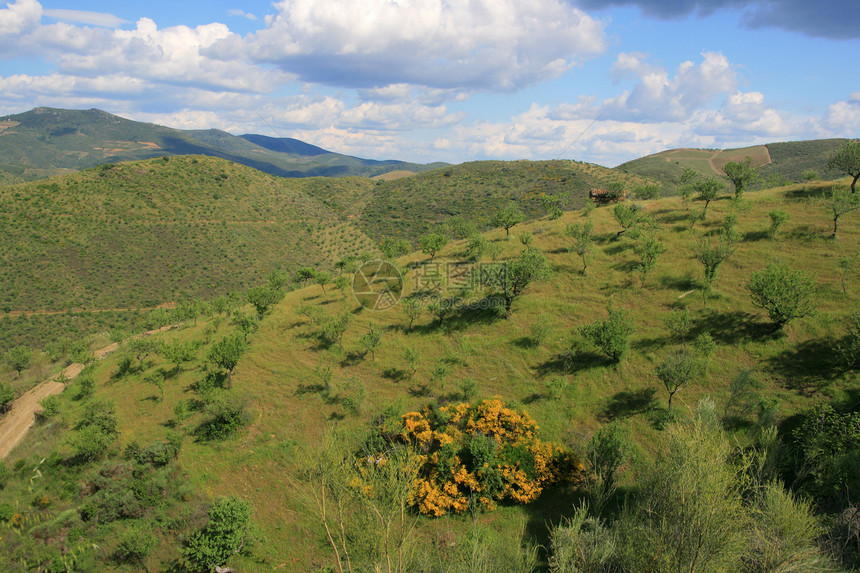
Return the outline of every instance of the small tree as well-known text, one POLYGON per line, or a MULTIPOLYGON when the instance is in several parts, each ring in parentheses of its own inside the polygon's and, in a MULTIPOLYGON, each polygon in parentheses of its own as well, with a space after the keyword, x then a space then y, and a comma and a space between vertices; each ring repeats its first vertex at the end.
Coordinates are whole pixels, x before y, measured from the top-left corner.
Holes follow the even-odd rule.
POLYGON ((197 345, 192 341, 183 342, 179 340, 175 340, 170 343, 166 342, 162 342, 158 351, 167 361, 174 365, 174 373, 178 373, 183 364, 193 361, 196 357, 197 351, 197 345))
POLYGON ((838 262, 838 267, 842 272, 840 278, 841 287, 844 295, 847 295, 847 282, 849 278, 856 273, 858 262, 860 262, 860 250, 851 255, 840 258, 838 262))
POLYGON ((668 403, 668 409, 671 410, 673 397, 676 393, 701 376, 703 369, 703 365, 702 360, 690 354, 685 350, 680 350, 677 352, 669 355, 656 369, 657 376, 664 385, 669 394, 668 403))
POLYGON ((833 216, 833 230, 830 238, 834 240, 837 238, 837 231, 838 219, 845 214, 855 210, 860 209, 860 197, 853 192, 849 193, 843 190, 834 189, 832 193, 830 202, 828 204, 830 210, 833 216))
POLYGON ((323 291, 323 295, 327 295, 325 285, 331 282, 331 275, 326 272, 318 272, 314 278, 316 284, 320 285, 323 291))
POLYGON ((246 341, 248 336, 248 335, 257 331, 259 327, 259 320, 256 316, 236 310, 231 320, 231 324, 237 327, 237 328, 242 334, 246 341))
POLYGON ((636 205, 629 203, 617 203, 613 209, 613 214, 616 220, 623 229, 617 233, 618 237, 624 233, 639 221, 640 217, 640 212, 636 205))
POLYGON ((659 198, 662 191, 660 186, 657 184, 645 184, 634 187, 633 192, 634 197, 641 200, 647 200, 659 198))
POLYGON ((647 275, 655 266, 659 255, 666 252, 667 248, 652 234, 648 233, 641 233, 634 249, 640 260, 638 267, 641 275, 641 283, 644 288, 647 275))
POLYGON ((506 261, 506 265, 490 265, 482 268, 482 279, 484 284, 497 290, 505 300, 505 317, 510 316, 514 299, 520 295, 533 282, 543 280, 550 276, 550 268, 547 259, 539 250, 533 247, 528 247, 521 252, 517 259, 506 261))
POLYGON ((530 246, 532 243, 534 238, 531 232, 526 231, 517 236, 523 246, 530 246))
POLYGON ((424 306, 421 301, 416 298, 410 297, 403 299, 402 304, 404 312, 409 320, 408 328, 411 332, 415 320, 420 317, 424 310, 424 306))
POLYGON ((631 448, 629 427, 626 427, 619 422, 615 421, 599 429, 592 437, 586 447, 586 458, 589 464, 591 472, 595 478, 594 489, 589 496, 590 508, 599 514, 602 507, 613 495, 617 488, 617 475, 618 471, 628 458, 631 448))
POLYGON ((779 227, 790 219, 789 215, 785 210, 775 209, 769 212, 771 223, 769 231, 769 236, 774 239, 779 228, 779 227))
POLYGON ((382 330, 371 322, 368 332, 361 337, 359 342, 364 348, 366 352, 371 352, 372 360, 375 361, 375 352, 380 346, 382 338, 382 330))
POLYGON ((713 177, 700 178, 693 183, 693 187, 697 195, 697 199, 704 201, 705 205, 702 215, 703 220, 706 216, 707 208, 712 200, 716 199, 719 194, 725 187, 719 180, 713 177))
POLYGON ((492 219, 492 225, 495 227, 500 227, 506 229, 506 236, 509 236, 512 227, 524 221, 525 216, 516 204, 511 203, 500 209, 492 219))
POLYGON ((32 350, 23 346, 19 346, 13 348, 7 352, 5 359, 8 365, 20 376, 21 372, 29 366, 32 358, 32 350))
POLYGON ((717 243, 713 244, 710 237, 697 237, 694 246, 694 253, 697 259, 703 264, 704 269, 704 284, 703 295, 706 301, 707 296, 711 291, 714 282, 716 278, 717 270, 721 264, 732 256, 738 246, 732 234, 721 230, 717 243))
POLYGON ((302 282, 303 286, 306 285, 307 281, 313 278, 316 274, 316 270, 312 267, 301 267, 295 271, 295 282, 302 282))
POLYGON ((757 178, 757 170, 752 164, 752 159, 748 156, 744 162, 730 162, 726 163, 723 169, 724 174, 731 180, 735 188, 735 198, 741 198, 746 187, 757 178))
POLYGON ((677 337, 682 346, 686 349, 686 341, 693 327, 693 323, 690 318, 688 308, 672 310, 668 315, 663 318, 663 323, 670 332, 677 337))
POLYGON ((857 181, 860 176, 860 140, 855 140, 847 142, 839 147, 829 159, 827 165, 831 169, 836 169, 845 173, 853 178, 850 187, 852 195, 855 193, 855 186, 857 181))
POLYGON ((419 244, 423 253, 429 255, 430 259, 432 260, 438 252, 448 244, 449 240, 447 236, 441 233, 435 232, 431 232, 420 237, 419 244))
POLYGON ((244 336, 241 332, 237 332, 216 343, 211 347, 208 355, 208 359, 217 366, 227 371, 228 388, 232 388, 232 372, 248 346, 244 336))
POLYGON ((341 275, 334 279, 333 284, 341 293, 344 299, 347 297, 347 292, 350 286, 350 281, 348 277, 341 275))
POLYGON ((272 306, 277 303, 283 298, 284 294, 282 290, 273 288, 269 284, 253 287, 249 290, 246 296, 248 302, 254 306, 261 320, 272 306))
POLYGON ((803 179, 807 182, 811 182, 819 179, 819 175, 818 171, 811 169, 802 172, 803 179))
POLYGON ((582 273, 585 276, 587 267, 587 255, 593 248, 593 224, 590 220, 583 224, 572 224, 567 226, 565 230, 565 234, 572 239, 571 249, 581 258, 583 266, 582 273))
POLYGON ((415 348, 411 347, 407 347, 405 351, 405 358, 407 366, 410 371, 410 379, 412 379, 417 371, 417 368, 420 362, 420 354, 415 348))
POLYGON ((776 327, 780 328, 795 318, 800 318, 811 314, 815 308, 812 299, 815 288, 815 280, 801 270, 792 268, 787 265, 770 263, 764 270, 753 272, 746 284, 754 304, 768 311, 769 316, 776 327))
POLYGON ((594 322, 580 328, 579 332, 582 337, 614 361, 619 363, 629 348, 629 338, 634 329, 632 321, 629 316, 629 312, 614 308, 611 301, 607 307, 609 316, 608 320, 594 322))

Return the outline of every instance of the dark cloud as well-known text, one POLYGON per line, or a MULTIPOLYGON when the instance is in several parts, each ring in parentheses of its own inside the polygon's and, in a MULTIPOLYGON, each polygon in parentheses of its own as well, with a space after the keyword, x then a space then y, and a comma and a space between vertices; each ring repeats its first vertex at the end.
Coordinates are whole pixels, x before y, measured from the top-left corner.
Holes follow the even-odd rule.
POLYGON ((573 0, 574 4, 582 8, 593 10, 614 6, 638 6, 646 16, 662 19, 682 18, 693 14, 705 16, 724 9, 742 10, 741 24, 750 28, 776 27, 810 36, 835 39, 851 39, 860 38, 860 3, 856 0, 831 0, 814 2, 810 0, 589 0, 573 0))

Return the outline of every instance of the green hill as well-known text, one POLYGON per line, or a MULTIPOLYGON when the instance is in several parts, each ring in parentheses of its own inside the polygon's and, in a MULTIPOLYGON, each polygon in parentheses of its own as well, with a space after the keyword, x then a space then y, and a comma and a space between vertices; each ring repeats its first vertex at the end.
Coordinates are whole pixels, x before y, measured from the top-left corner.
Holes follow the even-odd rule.
POLYGON ((199 156, 184 156, 130 163, 110 164, 55 179, 0 188, 0 219, 4 228, 1 305, 17 310, 46 310, 151 306, 183 296, 206 297, 248 287, 269 270, 328 259, 316 241, 316 233, 339 222, 338 217, 318 201, 304 193, 295 180, 279 178, 224 160, 199 156))
MULTIPOLYGON (((784 547, 780 530, 758 537, 759 513, 790 528, 801 553, 778 554, 793 564, 820 551, 814 540, 843 510, 829 493, 817 493, 815 511, 827 514, 803 534, 794 527, 801 512, 793 501, 780 505, 778 515, 757 502, 766 484, 785 483, 800 495, 812 495, 806 485, 828 474, 795 473, 798 437, 793 431, 816 403, 856 406, 856 366, 848 365, 838 349, 851 340, 844 321, 860 304, 860 285, 852 274, 846 279, 838 261, 855 254, 860 240, 860 218, 848 215, 840 224, 840 240, 827 240, 831 223, 821 184, 750 192, 740 206, 724 197, 712 203, 705 221, 696 221, 678 198, 649 201, 640 205, 656 225, 650 229, 665 249, 646 278, 638 272, 641 235, 621 233, 610 206, 522 224, 549 262, 553 276, 527 285, 506 319, 480 304, 461 305, 441 319, 425 309, 411 327, 401 305, 381 312, 361 308, 350 294, 314 285, 288 293, 247 337, 248 347, 235 366, 229 390, 225 369, 214 364, 213 346, 238 328, 218 312, 156 336, 167 345, 139 361, 130 347, 96 364, 89 373, 95 389, 74 381, 9 459, 0 504, 10 515, 0 537, 0 563, 11 572, 73 560, 79 570, 181 570, 181 551, 203 535, 213 501, 231 495, 249 503, 256 531, 238 553, 230 549, 219 560, 239 570, 326 571, 348 550, 356 571, 405 560, 405 571, 427 573, 479 559, 494 571, 548 572, 547 552, 560 550, 550 542, 550 531, 585 501, 591 473, 578 486, 550 487, 532 504, 502 502, 494 512, 468 511, 437 518, 419 516, 388 487, 365 485, 392 457, 358 457, 351 444, 379 445, 380 436, 396 439, 405 415, 435 403, 426 416, 436 422, 453 416, 444 406, 498 396, 513 409, 498 412, 515 432, 517 411, 526 411, 539 426, 541 438, 572 450, 587 472, 586 444, 596 430, 615 420, 629 429, 637 455, 620 460, 619 488, 584 531, 600 542, 608 527, 629 533, 612 538, 611 563, 652 555, 660 531, 643 527, 633 513, 653 483, 666 488, 676 505, 644 508, 678 530, 702 532, 708 521, 679 516, 715 514, 727 497, 738 500, 728 521, 746 526, 720 529, 715 536, 746 534, 705 562, 727 561, 713 570, 740 570, 766 547, 784 547), (814 276, 816 312, 775 331, 765 311, 754 305, 745 286, 752 273, 775 261, 814 276), (629 314, 633 327, 628 353, 616 364, 576 334, 582 326, 606 318, 608 302, 629 314), (683 348, 708 348, 706 332, 713 343, 705 373, 676 394, 672 413, 656 368, 683 348), (739 241, 732 257, 721 265, 707 302, 702 298, 703 268, 692 252, 698 236, 716 239, 731 213, 739 241), (593 246, 586 275, 565 228, 592 221, 593 246), (666 450, 694 429, 699 457, 682 464, 689 450, 666 450), (665 326, 672 312, 686 311, 689 325, 683 340, 665 326), (346 454, 315 465, 321 450, 341 438, 346 454), (724 488, 694 487, 728 471, 739 477, 724 488), (774 208, 790 216, 773 239, 767 233, 774 208), (333 317, 348 317, 342 339, 332 341, 333 317), (372 355, 366 351, 370 327, 382 336, 372 355), (716 435, 725 434, 716 458, 709 447, 716 435), (176 359, 176 347, 191 347, 190 360, 176 359), (698 427, 688 422, 702 398, 703 404, 698 427), (690 467, 700 472, 692 482, 681 481, 690 467), (528 567, 522 553, 534 551, 536 562, 528 567)), ((225 187, 243 175, 242 169, 199 158, 214 178, 226 173, 224 196, 247 217, 254 208, 225 187)), ((530 459, 522 445, 487 452, 492 434, 472 438, 468 462, 495 454, 530 459)), ((406 294, 414 294, 426 256, 415 254, 400 259, 406 294)), ((485 236, 502 247, 501 259, 517 258, 524 246, 495 229, 485 236)), ((453 242, 434 259, 437 263, 489 263, 464 259, 464 242, 453 242)), ((282 204, 313 215, 318 204, 287 193, 282 204)), ((838 467, 850 474, 851 458, 815 457, 816 468, 838 467)), ((463 292, 441 291, 474 302, 491 300, 481 288, 463 292)), ((128 201, 132 219, 144 219, 154 206, 128 201)), ((452 471, 443 449, 433 461, 436 472, 452 471)), ((44 195, 28 204, 34 216, 46 200, 44 195)), ((98 205, 97 172, 87 173, 98 205)), ((144 166, 131 164, 113 173, 120 177, 144 166)), ((846 455, 856 455, 857 444, 845 443, 846 455)), ((376 187, 354 195, 366 199, 376 187)), ((578 529, 565 543, 576 543, 578 529)), ((201 202, 195 216, 206 215, 201 202)))
POLYGON ((417 171, 435 167, 397 161, 373 161, 329 152, 306 144, 289 148, 273 145, 279 141, 261 136, 235 136, 221 130, 178 130, 148 123, 132 121, 95 109, 83 111, 48 108, 36 108, 27 112, 0 118, 0 168, 26 180, 31 180, 93 167, 106 163, 129 161, 165 156, 196 154, 218 157, 255 168, 270 174, 287 177, 362 175, 370 177, 398 169, 417 171), (269 142, 265 147, 252 141, 269 142))
POLYGON ((672 192, 679 184, 683 169, 688 167, 705 174, 722 176, 722 166, 729 161, 743 161, 749 156, 752 160, 753 164, 759 166, 759 173, 762 180, 770 185, 804 181, 803 171, 814 170, 824 179, 834 179, 841 176, 840 172, 827 170, 825 166, 828 158, 838 146, 847 141, 843 139, 828 139, 778 143, 743 148, 722 150, 692 149, 673 149, 644 157, 619 165, 615 169, 627 173, 634 174, 659 180, 672 192))

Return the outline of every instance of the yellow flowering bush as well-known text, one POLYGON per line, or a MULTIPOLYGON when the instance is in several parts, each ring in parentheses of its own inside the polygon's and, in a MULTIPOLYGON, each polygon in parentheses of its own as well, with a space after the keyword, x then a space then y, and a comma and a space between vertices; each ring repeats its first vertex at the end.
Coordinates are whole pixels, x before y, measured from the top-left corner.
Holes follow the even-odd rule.
POLYGON ((420 412, 414 411, 402 416, 399 431, 395 431, 389 426, 378 428, 386 443, 407 445, 417 454, 420 467, 409 501, 424 515, 441 516, 449 512, 462 513, 469 509, 471 504, 480 509, 491 511, 501 501, 528 503, 536 499, 548 485, 556 483, 576 483, 581 480, 583 467, 573 454, 556 445, 538 440, 538 426, 528 414, 509 407, 498 397, 473 404, 460 403, 441 406, 429 405, 420 412))

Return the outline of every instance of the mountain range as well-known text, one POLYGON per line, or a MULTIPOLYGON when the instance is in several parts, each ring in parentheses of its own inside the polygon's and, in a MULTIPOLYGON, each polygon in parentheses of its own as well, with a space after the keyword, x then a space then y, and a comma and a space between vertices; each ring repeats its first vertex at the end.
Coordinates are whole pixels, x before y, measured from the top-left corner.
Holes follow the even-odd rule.
POLYGON ((180 130, 149 123, 133 121, 97 109, 73 110, 39 107, 23 113, 0 117, 0 184, 48 177, 110 163, 148 159, 157 157, 195 154, 217 157, 248 166, 270 174, 285 177, 336 176, 358 175, 372 177, 395 171, 418 172, 446 165, 442 163, 425 165, 393 160, 371 160, 331 152, 295 139, 270 137, 254 134, 237 136, 221 130, 180 130))

